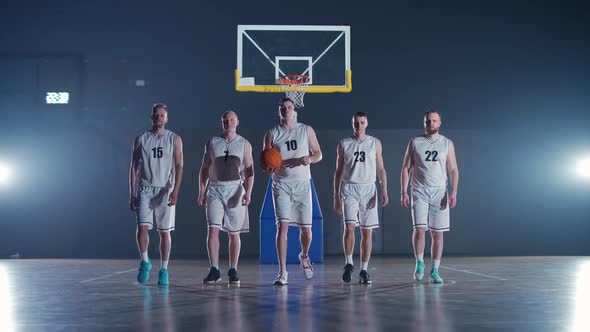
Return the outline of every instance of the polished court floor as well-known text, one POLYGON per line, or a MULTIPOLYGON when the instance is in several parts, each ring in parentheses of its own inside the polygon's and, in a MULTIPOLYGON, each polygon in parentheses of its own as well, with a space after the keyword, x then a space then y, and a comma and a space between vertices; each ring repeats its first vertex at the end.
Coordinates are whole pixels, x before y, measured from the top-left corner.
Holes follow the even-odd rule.
POLYGON ((289 286, 276 287, 271 284, 276 274, 276 265, 260 265, 254 260, 243 260, 238 268, 242 281, 239 287, 227 286, 224 269, 223 283, 203 287, 202 279, 207 272, 207 261, 172 261, 169 267, 171 286, 161 287, 156 286, 158 265, 155 260, 150 281, 143 286, 135 282, 137 265, 136 260, 0 260, 0 331, 296 331, 590 331, 590 257, 450 257, 444 259, 440 271, 445 280, 443 286, 412 281, 413 258, 376 257, 371 260, 369 270, 373 285, 359 285, 356 274, 354 283, 345 285, 340 282, 343 257, 328 257, 325 264, 315 266, 315 278, 307 282, 297 265, 289 266, 289 286))

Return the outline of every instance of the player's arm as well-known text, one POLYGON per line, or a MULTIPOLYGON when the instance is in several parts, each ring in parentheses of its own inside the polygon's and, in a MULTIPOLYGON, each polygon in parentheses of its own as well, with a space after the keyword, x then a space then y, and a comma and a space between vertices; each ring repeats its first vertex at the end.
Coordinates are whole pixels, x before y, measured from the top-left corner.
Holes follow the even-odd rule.
MULTIPOLYGON (((263 150, 270 149, 268 148, 273 148, 272 140, 272 136, 269 130, 265 135, 263 141, 263 150)), ((269 173, 272 173, 276 171, 278 169, 266 169, 265 171, 269 173)))
POLYGON ((244 157, 244 163, 245 189, 246 191, 242 199, 242 205, 249 205, 251 198, 251 194, 253 186, 254 180, 254 174, 252 152, 252 148, 250 143, 246 142, 244 157))
POLYGON ((270 132, 267 132, 264 137, 263 144, 263 150, 274 147, 272 145, 272 136, 270 132))
POLYGON ((206 206, 206 192, 209 180, 209 170, 212 163, 212 159, 210 151, 210 142, 208 142, 205 147, 205 151, 203 157, 201 167, 199 173, 199 189, 198 202, 199 206, 204 207, 206 206))
POLYGON ((176 135, 174 143, 174 151, 173 155, 175 171, 175 180, 174 187, 170 196, 170 201, 168 205, 172 206, 176 205, 179 191, 182 180, 183 172, 183 157, 182 140, 180 136, 176 135))
POLYGON ((413 165, 413 146, 412 140, 408 143, 404 158, 402 166, 400 184, 401 182, 401 191, 400 189, 401 197, 401 204, 404 208, 408 208, 410 200, 407 191, 408 185, 409 183, 410 171, 413 165))
POLYGON ((141 149, 139 141, 139 135, 134 141, 132 151, 132 156, 131 160, 129 176, 130 196, 129 205, 131 210, 135 210, 136 206, 135 205, 135 201, 137 194, 137 187, 138 189, 137 180, 139 171, 139 167, 141 158, 141 149))
POLYGON ((322 160, 322 154, 321 149, 314 130, 309 126, 307 126, 307 130, 309 143, 310 153, 308 160, 302 160, 303 164, 306 165, 312 163, 316 163, 322 160))
POLYGON ((342 214, 342 201, 340 197, 340 193, 342 178, 344 163, 344 156, 342 147, 340 142, 337 147, 337 152, 336 169, 334 175, 333 185, 334 191, 334 211, 338 214, 342 214))
POLYGON ((453 142, 449 140, 449 148, 447 159, 447 169, 450 177, 451 193, 449 199, 449 205, 452 209, 456 206, 457 198, 457 194, 459 178, 459 172, 456 159, 454 146, 453 142))
POLYGON ((377 174, 381 186, 382 202, 383 207, 387 206, 388 202, 387 178, 382 155, 382 145, 380 140, 376 139, 376 162, 377 174))

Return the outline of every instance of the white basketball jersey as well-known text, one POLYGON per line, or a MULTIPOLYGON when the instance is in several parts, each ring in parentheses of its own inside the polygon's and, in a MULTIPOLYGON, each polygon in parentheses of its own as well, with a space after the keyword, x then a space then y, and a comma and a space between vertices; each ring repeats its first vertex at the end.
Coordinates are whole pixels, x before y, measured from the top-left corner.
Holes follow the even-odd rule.
MULTIPOLYGON (((296 123, 295 127, 289 131, 286 130, 279 125, 271 129, 270 131, 272 142, 272 146, 280 151, 282 159, 285 160, 295 158, 299 158, 310 155, 309 143, 308 139, 307 126, 301 123, 296 123)), ((282 167, 272 174, 273 181, 280 181, 284 182, 295 181, 303 181, 308 180, 311 178, 309 165, 302 165, 292 168, 282 167)))
POLYGON ((428 141, 425 136, 417 136, 412 139, 413 151, 413 165, 411 171, 412 179, 411 184, 413 188, 424 187, 447 187, 447 169, 446 165, 449 147, 449 141, 446 137, 439 135, 436 141, 432 142, 428 141))
POLYGON ((244 166, 243 168, 244 158, 244 154, 247 140, 238 134, 236 137, 231 140, 227 140, 220 136, 213 137, 208 143, 206 147, 206 154, 207 152, 211 155, 212 163, 209 172, 209 180, 214 183, 223 182, 229 184, 242 182, 243 178, 244 166))
POLYGON ((174 163, 174 145, 176 134, 166 129, 160 137, 156 137, 151 131, 147 131, 139 137, 139 143, 141 151, 140 180, 140 185, 144 187, 167 187, 172 188, 174 184, 174 176, 175 172, 174 163))
POLYGON ((342 183, 366 184, 375 183, 376 179, 376 161, 377 157, 376 146, 376 138, 367 135, 363 141, 358 141, 351 137, 343 139, 340 143, 343 153, 343 159, 344 163, 343 167, 342 183))

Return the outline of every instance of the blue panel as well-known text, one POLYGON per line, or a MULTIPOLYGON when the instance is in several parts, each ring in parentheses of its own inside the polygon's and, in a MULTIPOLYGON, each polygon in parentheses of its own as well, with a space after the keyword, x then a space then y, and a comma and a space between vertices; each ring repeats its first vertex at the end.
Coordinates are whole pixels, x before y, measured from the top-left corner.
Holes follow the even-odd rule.
MULTIPOLYGON (((272 179, 269 180, 260 217, 260 262, 263 264, 278 264, 276 249, 276 228, 274 207, 272 193, 272 179)), ((312 242, 310 247, 309 254, 312 263, 323 263, 323 219, 313 180, 310 180, 312 193, 312 242)), ((298 256, 301 250, 299 239, 299 229, 296 227, 290 227, 288 234, 287 264, 294 264, 299 263, 298 256)))

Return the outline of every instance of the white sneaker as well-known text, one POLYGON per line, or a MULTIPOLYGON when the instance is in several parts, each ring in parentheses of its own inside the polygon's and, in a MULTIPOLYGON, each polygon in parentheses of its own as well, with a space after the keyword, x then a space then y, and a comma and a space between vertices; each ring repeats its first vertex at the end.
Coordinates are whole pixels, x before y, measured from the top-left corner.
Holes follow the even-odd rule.
POLYGON ((300 261, 300 265, 302 269, 306 279, 309 280, 313 278, 313 268, 310 261, 309 256, 308 256, 304 258, 302 257, 301 252, 298 257, 300 261))
POLYGON ((288 275, 287 271, 283 270, 281 270, 278 275, 273 284, 276 286, 283 286, 288 284, 288 275))

